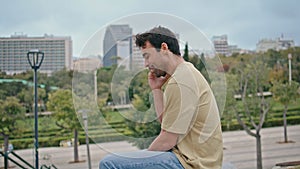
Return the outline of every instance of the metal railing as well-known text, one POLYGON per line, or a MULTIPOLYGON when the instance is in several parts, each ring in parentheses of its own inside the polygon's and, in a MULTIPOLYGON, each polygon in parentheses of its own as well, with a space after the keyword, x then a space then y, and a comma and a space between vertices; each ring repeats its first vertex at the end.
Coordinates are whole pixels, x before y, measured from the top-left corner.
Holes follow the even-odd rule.
POLYGON ((56 169, 58 168, 53 164, 52 164, 49 166, 48 166, 44 164, 44 165, 41 166, 40 169, 53 169, 51 168, 56 169))
MULTIPOLYGON (((0 157, 3 156, 4 158, 4 169, 8 169, 9 168, 8 161, 10 161, 22 169, 36 169, 31 164, 26 161, 12 150, 11 151, 3 152, 0 148, 0 157), (22 162, 22 164, 19 162, 8 156, 10 155, 10 154, 16 158, 20 161, 22 162)), ((52 164, 48 166, 44 164, 44 165, 41 166, 40 169, 59 169, 53 164, 52 164)))
POLYGON ((8 163, 8 161, 11 161, 12 162, 19 167, 23 169, 27 169, 28 168, 34 169, 34 167, 29 163, 22 158, 13 151, 8 151, 6 152, 0 151, 0 153, 4 158, 4 168, 7 169, 9 168, 8 163), (10 157, 8 156, 11 154, 19 160, 25 164, 22 165, 18 162, 10 157))

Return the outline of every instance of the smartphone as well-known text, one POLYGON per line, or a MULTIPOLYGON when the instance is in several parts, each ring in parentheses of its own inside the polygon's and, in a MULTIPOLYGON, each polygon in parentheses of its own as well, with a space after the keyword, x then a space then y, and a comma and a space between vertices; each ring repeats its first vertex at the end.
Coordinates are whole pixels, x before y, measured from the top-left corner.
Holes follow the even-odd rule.
POLYGON ((167 73, 166 72, 159 69, 155 69, 154 72, 155 76, 158 77, 165 77, 167 73))

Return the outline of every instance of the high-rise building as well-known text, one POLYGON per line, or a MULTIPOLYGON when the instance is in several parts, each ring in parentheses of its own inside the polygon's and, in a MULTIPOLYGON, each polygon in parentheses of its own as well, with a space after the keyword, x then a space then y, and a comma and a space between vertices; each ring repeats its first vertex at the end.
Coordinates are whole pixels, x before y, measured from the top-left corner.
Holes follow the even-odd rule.
POLYGON ((116 64, 120 64, 125 65, 127 69, 131 69, 131 65, 132 41, 132 28, 128 27, 130 26, 126 24, 124 25, 109 25, 106 29, 103 42, 103 66, 107 67, 116 64))
POLYGON ((141 48, 140 50, 139 47, 136 46, 135 41, 136 39, 134 35, 132 38, 133 45, 132 46, 132 64, 131 62, 132 68, 136 69, 140 69, 144 68, 144 59, 141 52, 141 48))
POLYGON ((27 52, 33 49, 37 49, 44 52, 44 60, 39 70, 40 72, 50 74, 55 71, 60 70, 64 68, 68 69, 72 69, 72 42, 71 37, 67 36, 63 37, 59 37, 51 35, 46 35, 39 37, 29 37, 24 34, 16 34, 9 37, 0 37, 0 70, 9 74, 19 73, 24 72, 31 68, 29 65, 27 58, 27 52))
POLYGON ((216 53, 219 54, 227 56, 228 54, 228 44, 227 35, 223 35, 219 36, 214 36, 213 35, 212 40, 216 53))
POLYGON ((270 49, 276 50, 276 51, 288 49, 288 48, 293 47, 295 46, 294 41, 290 39, 284 39, 283 36, 281 38, 271 39, 261 39, 256 45, 256 52, 265 52, 270 49))

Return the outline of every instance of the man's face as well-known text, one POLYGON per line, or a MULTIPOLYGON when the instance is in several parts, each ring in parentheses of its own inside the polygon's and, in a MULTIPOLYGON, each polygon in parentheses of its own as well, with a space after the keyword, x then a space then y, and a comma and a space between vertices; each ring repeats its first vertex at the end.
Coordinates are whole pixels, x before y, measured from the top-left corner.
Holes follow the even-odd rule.
POLYGON ((144 63, 145 67, 146 67, 158 77, 167 75, 165 71, 163 71, 162 58, 161 54, 147 41, 145 44, 146 45, 142 47, 142 54, 144 59, 144 63))

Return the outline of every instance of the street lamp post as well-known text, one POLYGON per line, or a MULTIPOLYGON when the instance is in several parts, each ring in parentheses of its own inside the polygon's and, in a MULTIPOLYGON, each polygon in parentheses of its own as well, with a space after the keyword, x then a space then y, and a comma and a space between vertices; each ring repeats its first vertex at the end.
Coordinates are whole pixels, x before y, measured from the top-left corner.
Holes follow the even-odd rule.
POLYGON ((89 145, 88 130, 88 119, 87 110, 83 110, 81 111, 82 115, 84 124, 85 132, 86 143, 87 149, 88 166, 88 169, 91 169, 91 165, 90 152, 89 145))
POLYGON ((291 86, 292 76, 291 66, 292 54, 291 53, 288 54, 289 64, 289 83, 291 86))
POLYGON ((39 164, 38 145, 38 108, 37 104, 38 100, 37 95, 38 95, 37 90, 37 71, 40 67, 44 59, 44 53, 38 50, 39 49, 33 49, 35 50, 30 50, 27 54, 27 58, 29 63, 31 67, 34 71, 34 105, 35 103, 34 110, 34 124, 35 140, 34 144, 35 148, 35 169, 39 169, 39 164))

